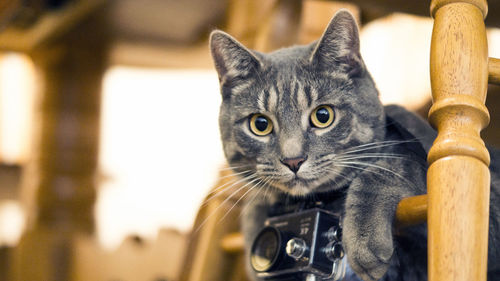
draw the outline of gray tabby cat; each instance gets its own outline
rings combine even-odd
[[[377,89],[360,56],[358,30],[355,20],[348,11],[340,11],[335,15],[320,40],[309,45],[286,48],[267,54],[249,50],[225,33],[216,30],[211,36],[211,51],[219,76],[223,100],[220,110],[220,128],[226,157],[233,170],[253,186],[254,195],[249,197],[242,221],[247,251],[258,232],[262,227],[271,206],[278,200],[300,200],[327,194],[341,194],[343,198],[343,241],[349,264],[357,276],[349,276],[345,279],[382,280],[427,280],[426,226],[422,225],[399,230],[394,227],[394,213],[401,198],[426,193],[426,154],[435,136],[434,130],[418,117],[397,106],[383,107],[379,101]],[[489,250],[489,280],[500,280],[500,208],[499,204],[491,204]],[[491,202],[499,202],[500,188],[499,152],[490,149],[492,177]]]

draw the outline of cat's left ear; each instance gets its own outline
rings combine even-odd
[[[358,27],[354,18],[349,11],[342,9],[335,14],[316,46],[311,56],[311,63],[318,66],[324,70],[334,70],[336,69],[348,74],[351,77],[360,76],[364,70],[364,65],[360,54],[359,39],[359,34]]]
[[[232,37],[226,33],[221,31],[213,31],[210,36],[210,48],[216,69],[218,73],[220,82],[223,83],[231,78],[238,77],[247,77],[256,71],[261,68],[262,63],[252,52]]]

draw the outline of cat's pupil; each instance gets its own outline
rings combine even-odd
[[[257,129],[258,130],[263,132],[264,131],[268,128],[269,124],[267,118],[263,117],[264,116],[260,116],[255,119],[255,126]]]
[[[316,117],[318,121],[322,123],[326,123],[328,122],[330,118],[330,114],[328,110],[325,108],[321,108],[316,111]]]

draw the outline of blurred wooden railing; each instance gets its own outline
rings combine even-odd
[[[92,237],[94,233],[94,205],[96,194],[96,176],[98,155],[99,125],[102,77],[107,65],[107,57],[109,42],[106,1],[101,0],[73,1],[60,9],[47,11],[41,14],[30,26],[24,27],[9,25],[0,32],[0,51],[10,51],[23,52],[31,57],[36,68],[39,84],[35,114],[34,151],[23,175],[22,198],[26,211],[26,229],[17,245],[9,256],[9,266],[7,274],[9,281],[40,280],[78,280],[73,274],[76,266],[76,246],[82,239]]]

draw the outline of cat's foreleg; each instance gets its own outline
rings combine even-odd
[[[393,231],[393,222],[397,205],[402,198],[413,194],[412,190],[403,182],[390,175],[383,179],[374,176],[367,171],[355,179],[348,190],[345,205],[345,212],[343,222],[343,243],[346,251],[349,264],[358,276],[366,281],[378,280],[383,277],[389,268],[394,251]]]

